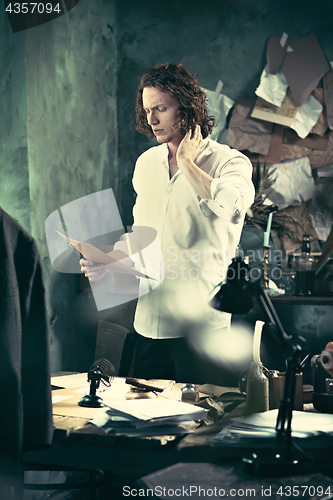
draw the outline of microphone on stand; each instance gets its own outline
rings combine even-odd
[[[103,391],[108,387],[110,387],[115,375],[115,370],[113,364],[105,358],[95,361],[88,371],[88,382],[90,382],[90,391],[89,395],[84,395],[78,403],[79,406],[86,407],[90,407],[97,408],[105,406],[103,402],[102,398],[96,395],[96,391],[99,387],[101,383],[104,387]]]

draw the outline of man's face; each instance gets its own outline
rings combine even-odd
[[[144,87],[142,96],[143,102],[143,107],[147,115],[147,120],[153,131],[159,143],[172,143],[178,146],[183,137],[179,127],[179,115],[178,110],[179,106],[177,100],[171,96],[168,92],[164,92],[157,88],[153,87]]]

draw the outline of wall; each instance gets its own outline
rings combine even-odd
[[[29,182],[27,148],[26,99],[26,90],[24,60],[25,56],[24,49],[24,33],[13,34],[8,21],[3,13],[0,17],[0,135],[0,170],[1,174],[0,191],[0,201],[1,207],[19,221],[30,232]]]
[[[1,72],[2,103],[5,112],[1,121],[3,153],[1,157],[1,205],[23,225],[36,239],[42,259],[51,327],[51,357],[53,370],[65,369],[72,370],[86,369],[93,358],[97,325],[96,317],[93,330],[81,311],[91,307],[93,300],[88,301],[88,294],[80,292],[80,276],[57,273],[52,269],[45,237],[45,220],[55,210],[79,197],[110,187],[117,189],[117,162],[116,67],[115,20],[113,2],[98,0],[88,3],[82,1],[69,13],[53,21],[21,33],[11,34],[9,24],[3,12],[1,22],[5,29],[1,31],[2,66],[6,71]]]

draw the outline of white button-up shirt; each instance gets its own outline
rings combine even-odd
[[[208,304],[210,294],[215,286],[225,278],[227,268],[239,242],[246,210],[253,203],[254,189],[251,179],[252,175],[252,166],[247,157],[237,151],[207,138],[203,142],[200,152],[195,162],[198,166],[213,178],[211,185],[212,200],[201,199],[180,169],[169,179],[168,146],[164,144],[153,147],[139,157],[136,164],[133,179],[133,186],[137,194],[136,202],[133,210],[134,222],[133,231],[140,234],[140,227],[149,227],[156,230],[162,252],[158,251],[156,244],[142,250],[141,259],[135,259],[135,267],[139,270],[145,269],[148,275],[157,281],[140,279],[140,294],[136,310],[134,325],[137,332],[144,336],[154,338],[171,338],[184,335],[193,318],[203,321],[206,329],[211,330],[230,326],[230,315],[212,309]]]

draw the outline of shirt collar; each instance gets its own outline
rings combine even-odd
[[[163,148],[161,150],[163,157],[163,164],[165,164],[167,168],[168,169],[169,169],[169,165],[168,160],[169,151],[168,144],[164,143],[166,144],[162,144]],[[209,136],[208,136],[204,139],[203,139],[199,154],[203,152],[205,148],[209,145]]]

